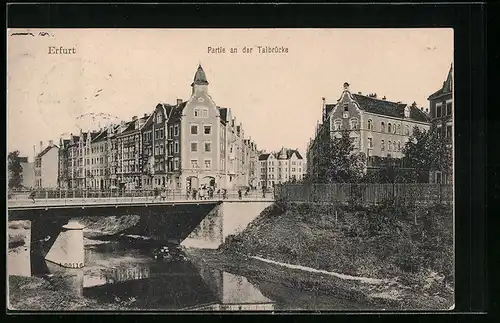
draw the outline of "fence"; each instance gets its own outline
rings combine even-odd
[[[289,184],[279,185],[275,187],[275,199],[281,199],[286,201],[297,202],[332,203],[344,203],[377,204],[388,202],[396,204],[426,204],[430,203],[449,204],[453,203],[453,186],[442,184],[404,184],[400,183],[388,184],[365,184],[338,183],[334,184],[313,184],[309,185],[299,184]]]
[[[161,200],[184,200],[228,199],[240,199],[239,194],[237,190],[227,191],[225,196],[222,191],[215,191],[210,197],[206,191],[202,196],[198,190],[196,195],[192,191],[188,192],[184,190],[157,190],[152,189],[138,190],[86,190],[78,189],[74,190],[54,189],[43,189],[45,190],[25,191],[21,191],[9,192],[8,196],[8,200],[13,202],[16,201],[30,200],[32,191],[34,194],[34,199],[38,201],[41,200],[72,200],[77,199],[82,200],[87,200],[110,199],[124,201]],[[269,198],[273,198],[273,192],[268,190],[264,197],[262,191],[252,190],[248,192],[241,190],[241,199]]]

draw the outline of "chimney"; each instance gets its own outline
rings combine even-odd
[[[429,109],[427,107],[425,110],[426,113],[429,113]]]
[[[138,117],[137,116],[133,116],[132,118],[132,122],[133,121],[137,120]]]
[[[148,114],[146,113],[144,113],[144,118],[147,118],[148,116]]]
[[[386,96],[385,95],[382,99],[382,100],[386,100]]]
[[[40,153],[43,149],[43,141],[40,141],[39,144],[39,151]]]
[[[358,92],[358,95],[362,95],[362,92]]]
[[[48,142],[48,146],[53,146],[53,140],[49,140]]]
[[[177,105],[178,107],[181,103],[182,105],[182,99],[178,98],[177,99]]]

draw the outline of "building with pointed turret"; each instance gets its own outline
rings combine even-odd
[[[175,104],[161,103],[157,104],[152,113],[139,118],[135,116],[129,121],[110,125],[97,131],[82,132],[77,136],[72,136],[68,139],[61,139],[61,147],[59,155],[59,186],[73,189],[78,188],[103,190],[115,187],[123,189],[145,189],[164,188],[183,191],[204,186],[211,186],[215,188],[225,188],[230,190],[249,186],[256,187],[258,178],[256,167],[258,158],[257,145],[250,139],[245,137],[242,122],[237,122],[230,108],[223,108],[217,105],[207,91],[209,83],[203,68],[199,64],[191,84],[191,96],[186,102],[179,98]]]

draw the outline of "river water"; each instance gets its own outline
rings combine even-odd
[[[158,246],[154,241],[137,239],[120,239],[85,246],[85,267],[81,269],[67,269],[46,261],[34,252],[23,261],[22,253],[9,254],[9,262],[16,263],[15,267],[10,266],[9,274],[34,276],[48,278],[56,276],[65,282],[60,288],[75,295],[104,304],[114,303],[132,310],[178,310],[253,311],[296,310],[324,310],[361,309],[361,305],[329,295],[325,295],[293,289],[277,282],[259,282],[234,273],[226,272],[189,257],[170,261],[154,259],[154,251]]]

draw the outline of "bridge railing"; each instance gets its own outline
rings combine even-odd
[[[44,205],[64,204],[82,204],[103,203],[150,202],[173,201],[200,200],[207,200],[240,199],[240,193],[236,190],[227,191],[225,195],[220,191],[215,191],[209,195],[207,191],[202,195],[198,190],[197,194],[180,190],[173,190],[157,191],[150,189],[146,190],[114,191],[82,190],[39,190],[31,192],[24,191],[10,192],[8,198],[8,204],[12,206],[32,203]],[[241,190],[241,199],[274,199],[273,192],[266,192],[265,197],[261,191],[255,190],[248,191]]]

